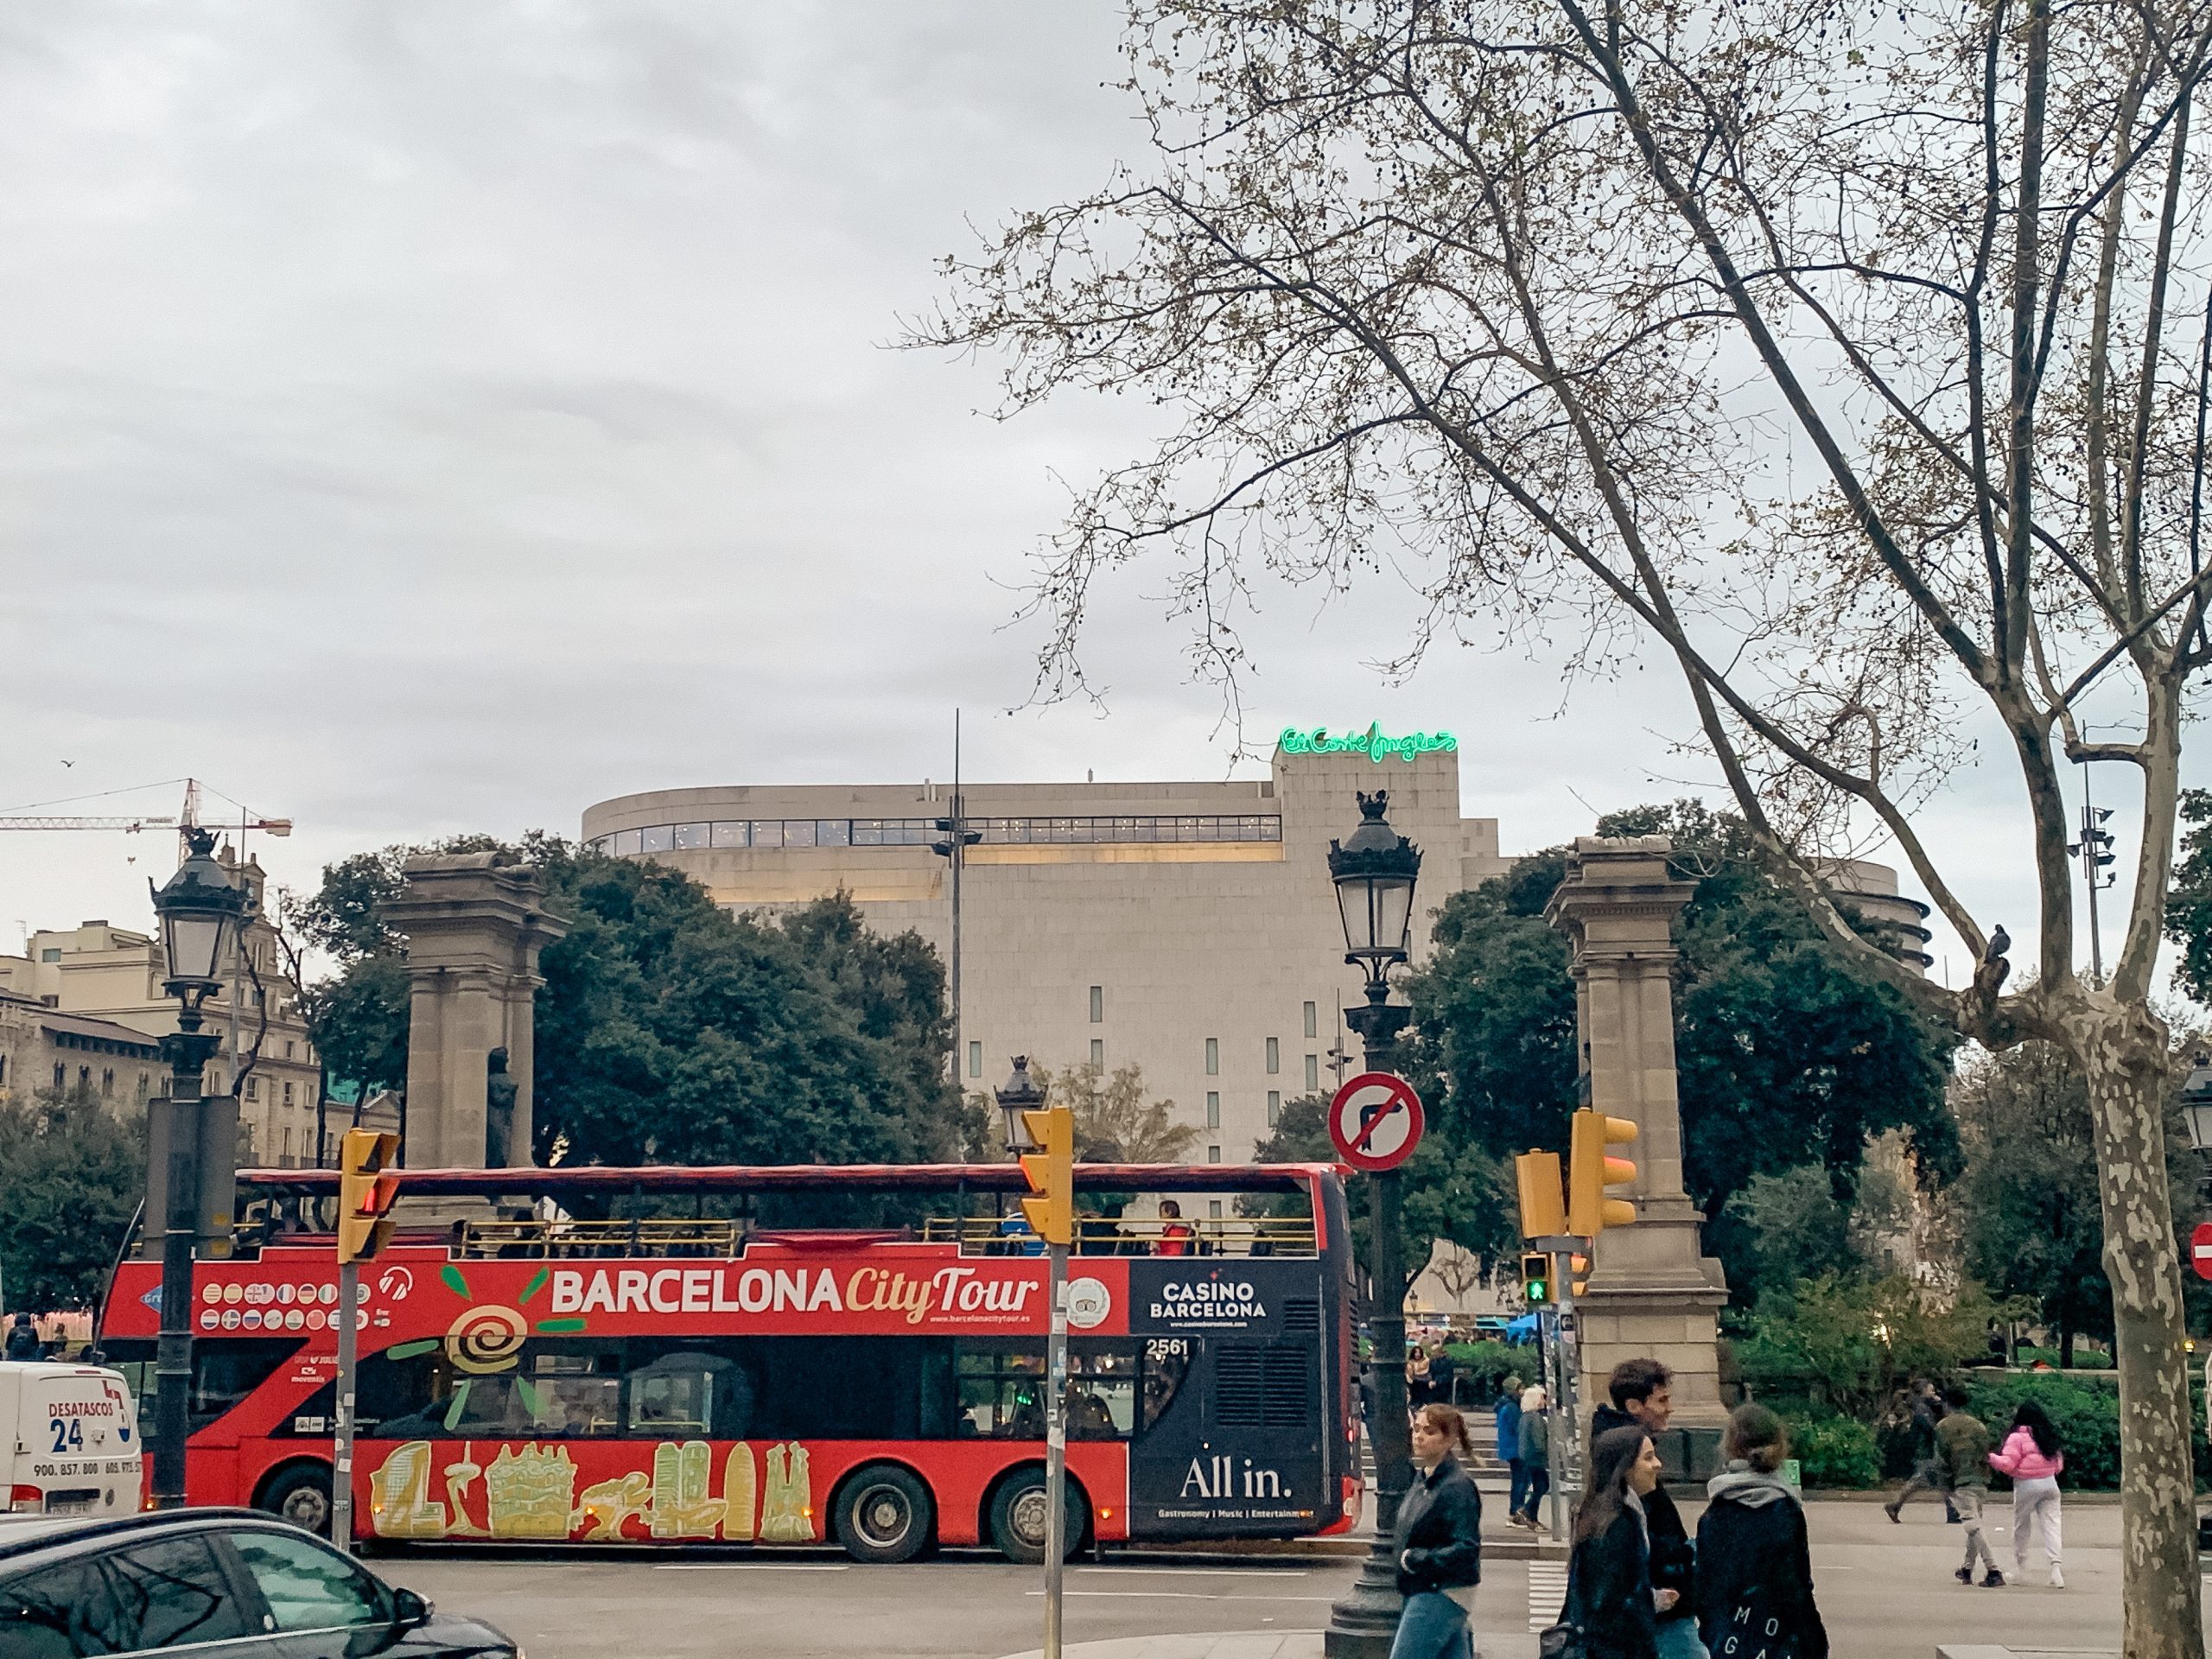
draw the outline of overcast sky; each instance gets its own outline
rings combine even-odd
[[[1114,77],[1117,8],[1097,0],[754,5],[321,0],[302,6],[79,0],[0,16],[0,810],[196,775],[257,812],[297,819],[294,839],[256,843],[278,879],[302,885],[346,851],[466,830],[574,831],[588,803],[632,790],[704,783],[899,780],[950,773],[952,709],[965,706],[971,778],[1220,778],[1233,762],[1216,691],[1192,683],[1142,572],[1105,596],[1086,654],[1109,708],[1023,709],[1037,639],[1013,617],[1026,559],[1076,481],[1140,449],[1149,429],[1138,401],[1072,404],[1003,426],[976,415],[995,395],[988,368],[884,346],[938,292],[932,261],[1015,209],[1084,190],[1142,143]],[[1669,745],[1686,727],[1677,683],[1658,664],[1563,698],[1554,658],[1452,650],[1395,689],[1368,665],[1397,650],[1412,602],[1384,588],[1332,608],[1309,593],[1262,593],[1249,738],[1290,723],[1450,728],[1460,735],[1465,802],[1518,851],[1588,830],[1593,810],[1681,793],[1707,769]],[[28,926],[148,920],[143,877],[169,868],[165,838],[0,833],[0,950]],[[2030,936],[2015,782],[1994,764],[1961,776],[1932,818],[1984,915]],[[64,810],[175,811],[181,788],[167,785]]]

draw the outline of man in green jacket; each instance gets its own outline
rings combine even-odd
[[[1965,1529],[1965,1560],[1955,1575],[1962,1584],[1974,1584],[1974,1568],[1978,1554],[1986,1569],[1980,1582],[1985,1587],[2002,1587],[2005,1583],[1982,1529],[1982,1512],[1988,1493],[1992,1440],[1986,1425],[1967,1410],[1967,1396],[1964,1389],[1955,1385],[1943,1391],[1948,1411],[1936,1427],[1939,1461]]]

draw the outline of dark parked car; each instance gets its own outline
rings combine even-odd
[[[187,1509],[118,1517],[21,1516],[0,1522],[0,1659],[65,1659],[184,1649],[218,1659],[523,1659],[517,1645],[488,1624],[437,1613],[418,1594],[391,1586],[323,1541],[264,1512],[234,1509]]]

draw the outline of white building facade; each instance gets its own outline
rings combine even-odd
[[[1359,824],[1358,792],[1388,791],[1389,823],[1423,851],[1413,950],[1425,956],[1429,915],[1451,893],[1504,871],[1496,820],[1463,817],[1456,741],[1446,733],[1389,736],[1374,728],[1284,733],[1265,779],[1211,783],[971,784],[963,786],[965,816],[982,839],[966,851],[961,886],[962,1025],[957,1063],[963,1088],[987,1091],[1002,1083],[1015,1053],[1051,1067],[1141,1065],[1150,1096],[1173,1098],[1176,1119],[1200,1131],[1194,1161],[1245,1161],[1285,1101],[1330,1087],[1359,1059],[1340,1012],[1360,1000],[1358,971],[1348,965],[1325,855]],[[878,931],[918,931],[950,959],[953,884],[934,822],[954,812],[949,785],[707,785],[631,795],[596,804],[583,814],[584,840],[617,855],[646,857],[684,870],[733,912],[772,911],[846,889]]]

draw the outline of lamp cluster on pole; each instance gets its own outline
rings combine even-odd
[[[216,1222],[228,1234],[232,1149],[207,1146],[204,1071],[216,1052],[219,1039],[203,1029],[202,1005],[221,983],[219,976],[247,908],[247,895],[213,855],[214,835],[197,826],[185,828],[188,856],[166,884],[150,890],[162,942],[165,992],[178,1000],[178,1028],[159,1045],[171,1071],[168,1096],[160,1106],[162,1126],[157,1182],[149,1179],[149,1221],[158,1194],[164,1232],[156,1363],[153,1497],[157,1508],[181,1508],[186,1501],[186,1444],[189,1428],[194,1242]],[[204,1189],[222,1193],[216,1216],[202,1218]]]
[[[1373,1416],[1370,1431],[1376,1474],[1376,1540],[1349,1594],[1333,1605],[1324,1643],[1328,1659],[1387,1659],[1402,1607],[1391,1548],[1393,1527],[1410,1478],[1411,1452],[1405,1367],[1404,1274],[1399,1171],[1372,1173],[1370,1325],[1373,1344]],[[1357,795],[1363,820],[1349,839],[1332,842],[1327,860],[1344,934],[1347,963],[1363,970],[1365,1002],[1344,1011],[1345,1022],[1363,1040],[1368,1072],[1389,1071],[1395,1042],[1411,1019],[1410,1008],[1389,1004],[1389,970],[1408,961],[1414,893],[1422,854],[1386,821],[1387,791]]]

